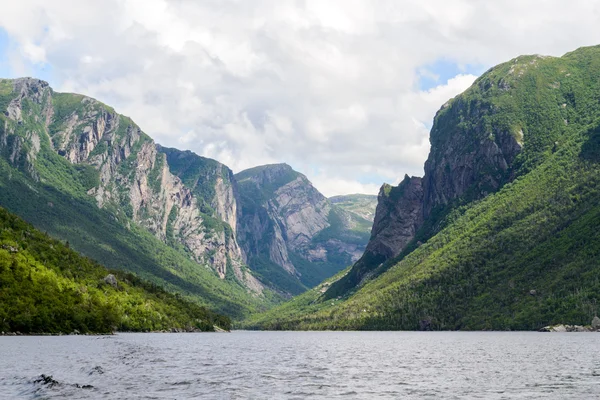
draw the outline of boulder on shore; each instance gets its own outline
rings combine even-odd
[[[561,324],[549,326],[544,327],[539,330],[539,332],[596,332],[600,331],[600,318],[594,317],[592,324],[588,326],[576,325],[569,325]]]

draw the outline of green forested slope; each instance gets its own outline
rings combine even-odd
[[[186,329],[213,330],[213,324],[228,330],[230,323],[229,318],[221,316],[195,304],[183,300],[153,285],[145,283],[133,275],[110,271],[90,259],[81,256],[69,248],[69,245],[52,239],[14,215],[0,208],[0,331],[30,333],[69,333],[73,331],[103,333],[115,331],[141,331],[171,329]],[[116,282],[104,281],[110,272],[116,276]]]
[[[451,101],[470,107],[468,119],[446,115],[453,107],[446,107],[437,114],[439,134],[462,135],[472,123],[482,127],[503,125],[521,138],[523,148],[509,171],[515,179],[481,200],[472,201],[472,193],[467,193],[448,210],[438,232],[406,248],[414,250],[386,263],[358,288],[338,298],[324,300],[320,290],[315,290],[247,323],[249,327],[288,329],[533,329],[556,323],[587,324],[598,311],[597,302],[600,292],[600,70],[600,47],[579,49],[560,58],[522,57],[488,71],[469,90]]]

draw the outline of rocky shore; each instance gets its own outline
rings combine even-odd
[[[582,326],[584,325],[569,325],[561,324],[549,326],[544,327],[539,330],[539,332],[600,332],[600,319],[596,316],[592,319],[591,325]]]

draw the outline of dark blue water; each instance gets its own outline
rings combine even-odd
[[[600,398],[600,333],[472,333],[450,332],[435,333],[409,332],[235,332],[227,334],[119,334],[114,336],[0,337],[0,399],[185,399],[189,398],[230,399],[381,398],[489,399],[520,398],[587,399]]]

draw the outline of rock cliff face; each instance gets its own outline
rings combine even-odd
[[[378,204],[370,241],[365,250],[383,261],[398,255],[401,251],[414,237],[417,231],[423,222],[423,194],[422,179],[418,177],[406,177],[396,188],[389,185],[383,185],[378,196]]]
[[[169,170],[181,179],[185,186],[191,189],[198,200],[202,213],[215,217],[227,223],[235,235],[238,215],[237,204],[237,187],[234,180],[233,172],[226,166],[214,160],[199,156],[190,151],[181,151],[177,149],[164,147],[157,145],[159,152],[166,155]]]
[[[428,218],[436,207],[444,206],[461,197],[468,201],[478,199],[498,190],[504,184],[514,177],[511,168],[516,157],[522,149],[523,132],[521,128],[500,123],[494,123],[494,113],[497,108],[489,102],[477,98],[457,97],[444,105],[436,115],[430,136],[431,148],[429,156],[425,164],[425,174],[423,180],[423,217]],[[485,92],[485,83],[480,82],[481,90]],[[460,121],[471,121],[466,123]]]
[[[362,252],[366,243],[366,232],[370,226],[370,222],[349,213],[334,205],[311,185],[306,177],[285,164],[276,164],[258,167],[241,172],[235,176],[239,187],[241,211],[238,223],[237,237],[249,265],[279,289],[289,293],[296,293],[303,290],[304,285],[311,286],[356,260]],[[279,269],[284,269],[286,274],[280,274]],[[276,274],[278,282],[273,279]]]
[[[51,91],[47,83],[36,79],[21,78],[13,80],[0,80],[0,107],[5,109],[4,113],[6,117],[0,126],[0,151],[9,161],[14,166],[22,169],[35,179],[39,178],[34,166],[36,159],[41,147],[41,140],[38,131],[26,128],[28,122],[37,125],[46,125],[52,114],[52,108],[49,102]]]
[[[431,149],[425,165],[425,176],[421,178],[407,176],[396,188],[384,184],[381,189],[370,241],[363,256],[350,273],[332,286],[328,294],[332,298],[356,286],[384,262],[399,255],[415,237],[421,228],[428,231],[422,233],[425,239],[437,230],[446,209],[450,206],[479,199],[496,191],[516,176],[515,163],[523,147],[523,133],[528,126],[521,121],[497,117],[502,113],[499,105],[495,103],[493,97],[497,91],[510,96],[510,84],[505,80],[498,81],[495,85],[488,79],[480,78],[468,92],[449,101],[436,114],[430,135]]]
[[[383,186],[378,197],[378,204],[370,242],[366,249],[380,262],[397,256],[413,238],[425,220],[435,225],[435,212],[454,202],[476,200],[496,191],[507,182],[514,178],[513,164],[522,147],[522,131],[515,128],[508,128],[502,124],[489,124],[494,108],[480,100],[458,97],[449,102],[437,113],[430,137],[431,150],[425,165],[425,174],[423,178],[405,178],[398,187]],[[459,121],[472,121],[469,125]]]
[[[212,246],[199,249],[199,253],[210,253],[213,264],[220,266],[217,270],[223,279],[227,272],[227,261],[232,265],[235,276],[239,279],[248,287],[255,291],[262,291],[262,284],[246,270],[242,268],[245,257],[238,244],[236,236],[238,221],[237,188],[232,171],[226,166],[214,160],[199,156],[189,151],[182,151],[157,145],[158,151],[165,159],[166,168],[173,174],[178,177],[187,190],[191,191],[196,200],[196,209],[202,221],[202,229],[209,233],[204,236],[204,241],[198,242],[201,248],[205,242],[215,242]]]
[[[32,166],[40,149],[58,154],[73,164],[93,167],[88,195],[94,196],[99,207],[114,210],[116,214],[134,222],[147,229],[164,242],[182,244],[198,263],[211,266],[224,279],[230,267],[236,279],[253,291],[260,292],[263,286],[246,270],[242,268],[243,258],[234,236],[237,215],[233,193],[227,189],[223,179],[219,178],[212,182],[214,195],[209,203],[215,207],[215,216],[203,213],[200,204],[204,204],[204,199],[199,200],[193,188],[186,187],[180,178],[170,173],[166,154],[159,152],[155,143],[128,118],[118,114],[111,108],[93,99],[78,95],[53,92],[45,82],[35,79],[25,78],[12,81],[1,81],[0,89],[5,91],[19,94],[8,103],[6,114],[8,118],[0,135],[1,151],[10,153],[8,159],[16,166],[20,166],[35,177],[35,170]],[[212,221],[216,217],[233,224],[233,228],[226,229]],[[36,130],[19,130],[20,126],[36,126]]]

